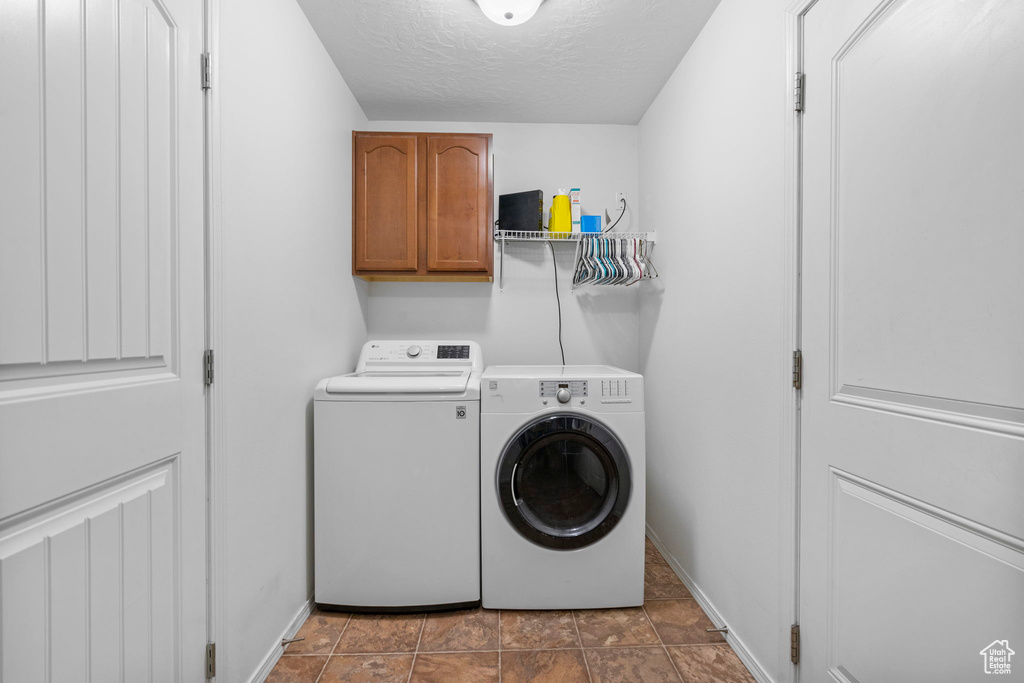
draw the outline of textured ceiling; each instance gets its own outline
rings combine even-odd
[[[517,27],[498,26],[487,19],[472,0],[297,0],[370,120],[426,120],[637,124],[720,0],[546,0],[531,20]]]

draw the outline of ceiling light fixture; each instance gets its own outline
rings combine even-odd
[[[533,17],[543,0],[475,0],[483,13],[492,21],[503,26],[513,26],[521,24]]]

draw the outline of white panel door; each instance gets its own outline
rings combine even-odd
[[[819,0],[808,12],[804,22],[806,90],[803,173],[803,344],[805,371],[802,406],[800,613],[803,681],[929,682],[988,680],[985,667],[1012,666],[1008,680],[1024,680],[1024,90],[1024,4],[1018,0]]]
[[[199,0],[5,0],[0,3],[0,682],[13,683],[52,681],[192,681],[204,679],[203,653],[206,636],[205,567],[205,422],[201,362],[204,333],[202,95],[198,80],[203,6]]]

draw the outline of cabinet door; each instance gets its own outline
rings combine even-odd
[[[353,204],[354,270],[395,271],[416,271],[418,266],[417,225],[417,135],[356,135],[354,142],[354,200]]]
[[[491,219],[492,209],[490,199],[489,136],[428,136],[426,157],[427,167],[427,271],[490,271],[491,254]]]

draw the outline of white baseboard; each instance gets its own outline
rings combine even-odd
[[[261,664],[249,678],[247,683],[264,683],[264,682],[285,650],[280,641],[294,637],[309,616],[314,605],[312,595],[300,608],[292,620],[271,647]]]
[[[667,549],[649,525],[646,526],[647,534],[657,548],[716,627],[724,626],[725,622],[708,598],[686,572],[678,561]],[[728,643],[758,683],[775,683],[745,646],[740,636],[730,624],[729,631],[725,636]]]

